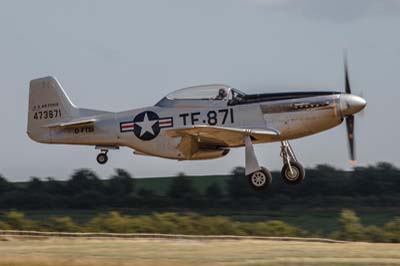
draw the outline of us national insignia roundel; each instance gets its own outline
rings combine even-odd
[[[124,122],[120,123],[120,133],[129,132],[133,132],[136,137],[144,141],[148,141],[153,139],[159,135],[161,128],[173,127],[173,121],[172,117],[163,118],[159,118],[159,116],[154,112],[150,111],[146,111],[138,114],[134,117],[133,121]]]

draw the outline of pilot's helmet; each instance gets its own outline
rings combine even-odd
[[[227,95],[227,93],[225,89],[224,88],[220,88],[218,94],[218,98],[220,99],[224,99]]]

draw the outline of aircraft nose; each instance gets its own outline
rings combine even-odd
[[[340,107],[343,115],[346,116],[354,114],[359,112],[363,109],[364,109],[367,103],[366,102],[363,98],[355,95],[349,94],[342,94],[340,100]]]

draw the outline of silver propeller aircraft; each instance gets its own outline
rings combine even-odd
[[[355,161],[354,142],[354,114],[362,110],[366,105],[366,100],[351,93],[346,62],[345,67],[345,92],[331,91],[317,91],[252,94],[246,94],[227,85],[205,85],[186,88],[170,93],[153,106],[121,112],[111,112],[79,108],[73,104],[58,81],[53,77],[47,77],[31,80],[30,85],[28,123],[27,133],[32,140],[42,143],[59,144],[93,145],[101,151],[97,158],[98,163],[105,164],[108,159],[107,152],[123,146],[133,148],[135,154],[154,156],[179,160],[195,160],[219,158],[227,155],[231,148],[245,147],[245,172],[251,186],[256,190],[265,189],[272,181],[271,173],[265,168],[259,165],[253,146],[260,143],[281,142],[281,156],[283,160],[282,179],[289,184],[298,184],[305,178],[305,170],[297,159],[288,141],[294,139],[314,134],[335,127],[346,119],[347,133],[351,160]]]

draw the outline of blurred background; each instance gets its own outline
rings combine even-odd
[[[304,0],[104,1],[27,1],[18,0],[0,2],[0,111],[2,122],[0,144],[3,150],[0,157],[0,229],[87,232],[214,234],[317,237],[378,242],[400,242],[400,175],[397,137],[399,129],[398,116],[400,53],[400,2],[393,0],[344,0],[330,1]],[[184,87],[208,83],[225,83],[249,93],[312,90],[344,90],[343,49],[347,49],[353,93],[366,97],[368,105],[363,116],[359,116],[356,122],[356,145],[359,164],[355,169],[349,168],[345,125],[317,135],[292,142],[298,158],[307,168],[306,181],[295,187],[281,182],[278,171],[281,167],[279,144],[257,145],[256,150],[260,163],[273,170],[274,181],[271,188],[261,193],[253,192],[244,177],[244,149],[235,149],[225,158],[207,161],[182,162],[134,155],[130,149],[109,152],[110,160],[106,166],[99,166],[95,159],[97,152],[91,147],[43,145],[31,141],[26,134],[28,87],[30,79],[50,75],[57,76],[76,106],[103,110],[118,111],[153,105],[171,91]]]
[[[2,1],[0,11],[0,31],[2,36],[0,46],[0,112],[3,119],[0,144],[4,151],[0,155],[0,172],[11,181],[27,181],[32,176],[52,176],[59,180],[67,179],[73,169],[90,168],[101,173],[102,177],[112,175],[114,168],[122,168],[139,177],[173,176],[182,171],[190,175],[228,174],[234,167],[244,165],[244,149],[235,149],[225,158],[210,161],[180,162],[148,157],[134,156],[129,148],[111,153],[109,164],[100,167],[95,161],[96,151],[89,147],[55,146],[34,143],[26,135],[28,89],[29,79],[53,74],[58,78],[75,104],[81,107],[117,111],[152,105],[169,92],[183,87],[207,83],[225,83],[249,93],[305,90],[343,90],[343,48],[348,50],[353,93],[362,95],[369,102],[363,117],[358,117],[356,127],[356,147],[360,167],[382,161],[398,165],[398,113],[397,100],[400,96],[398,71],[400,67],[400,37],[397,33],[400,22],[400,3],[395,0],[362,0],[325,2],[314,0],[279,0],[131,1],[16,1]],[[342,169],[349,169],[345,129],[343,125],[332,130],[310,137],[293,141],[293,145],[300,160],[308,167],[326,163]],[[261,165],[278,170],[281,166],[278,143],[256,146]]]

